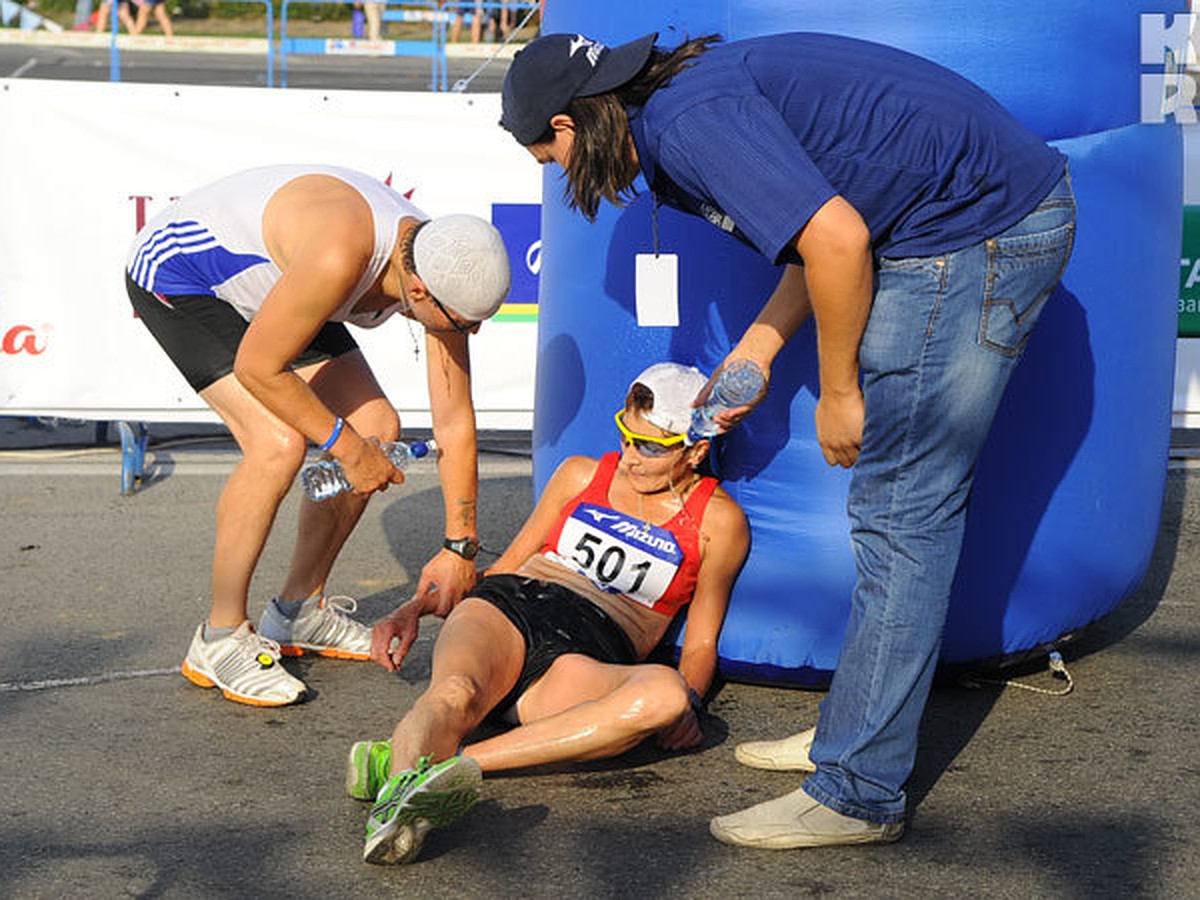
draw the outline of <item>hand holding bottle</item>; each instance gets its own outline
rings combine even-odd
[[[385,448],[376,437],[362,438],[359,449],[339,457],[334,461],[341,467],[343,477],[350,485],[353,492],[363,495],[387,489],[390,484],[403,482],[403,473],[397,471],[388,456]]]
[[[753,409],[766,393],[768,376],[762,367],[755,361],[746,357],[737,357],[726,361],[711,378],[695,401],[689,437],[692,442],[718,434],[735,426]]]
[[[363,452],[345,455],[335,460],[322,460],[305,467],[301,473],[301,481],[308,496],[316,503],[350,490],[363,495],[386,488],[390,483],[403,483],[404,477],[403,470],[412,459],[420,458],[437,449],[435,441],[407,443],[400,442],[382,445],[375,438],[360,441]]]

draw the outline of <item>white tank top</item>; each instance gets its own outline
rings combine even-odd
[[[395,247],[398,223],[403,216],[425,221],[429,216],[376,178],[349,169],[318,165],[277,165],[248,170],[223,179],[185,195],[147,222],[135,239],[125,264],[131,277],[143,289],[162,296],[208,295],[232,304],[246,320],[251,320],[282,273],[269,256],[262,234],[262,220],[266,204],[279,189],[296,178],[316,173],[335,177],[354,187],[369,204],[374,221],[375,247],[369,264],[345,303],[328,320],[347,322],[363,327],[376,327],[401,308],[399,302],[376,312],[354,314],[350,310],[382,273]]]

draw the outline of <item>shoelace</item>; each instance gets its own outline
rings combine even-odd
[[[372,813],[372,818],[376,818],[376,813],[389,809],[393,806],[399,804],[407,794],[412,782],[416,780],[431,767],[433,758],[431,754],[420,758],[413,768],[405,770],[384,779],[377,793],[376,800],[376,806]],[[385,801],[380,800],[380,795],[395,782],[396,787],[391,796]]]
[[[358,605],[356,599],[345,595],[336,595],[324,597],[323,608],[331,611],[335,614],[347,618],[357,611]]]
[[[264,637],[255,631],[250,634],[257,640],[258,649],[255,654],[256,657],[261,653],[268,653],[277,663],[281,658],[281,648],[278,642]]]

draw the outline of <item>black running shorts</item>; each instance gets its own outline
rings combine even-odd
[[[500,574],[482,578],[467,595],[485,600],[504,613],[524,638],[526,649],[524,665],[516,684],[493,710],[493,716],[505,716],[529,686],[544,674],[559,656],[569,653],[579,653],[605,663],[630,664],[638,662],[636,650],[626,633],[599,607],[584,597],[561,585],[511,574]]]
[[[138,285],[126,273],[126,287],[133,309],[194,390],[201,391],[232,372],[238,348],[249,324],[231,304],[212,296],[196,295],[167,297],[165,302]],[[305,350],[289,364],[294,369],[331,359],[357,349],[358,345],[343,323],[326,323]]]

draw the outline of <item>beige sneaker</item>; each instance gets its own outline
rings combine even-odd
[[[243,622],[232,635],[211,641],[204,640],[204,624],[198,626],[180,671],[191,682],[204,688],[219,687],[226,698],[248,705],[269,707],[287,705],[298,701],[305,695],[305,685],[286,671],[280,663],[279,645],[257,634],[249,622]]]
[[[276,642],[284,655],[293,656],[314,653],[327,657],[367,661],[370,657],[371,627],[358,622],[350,616],[357,611],[357,602],[353,598],[341,596],[323,598],[308,597],[295,619],[288,620],[279,610],[274,600],[268,602],[260,620],[258,631],[262,636]]]
[[[819,803],[800,789],[733,814],[711,819],[710,830],[714,837],[727,844],[768,849],[784,849],[891,842],[898,840],[903,833],[904,823],[881,824],[845,816]]]
[[[738,745],[735,749],[735,758],[744,765],[758,769],[815,772],[816,768],[809,756],[815,733],[815,727],[797,734],[774,741],[747,742]]]

